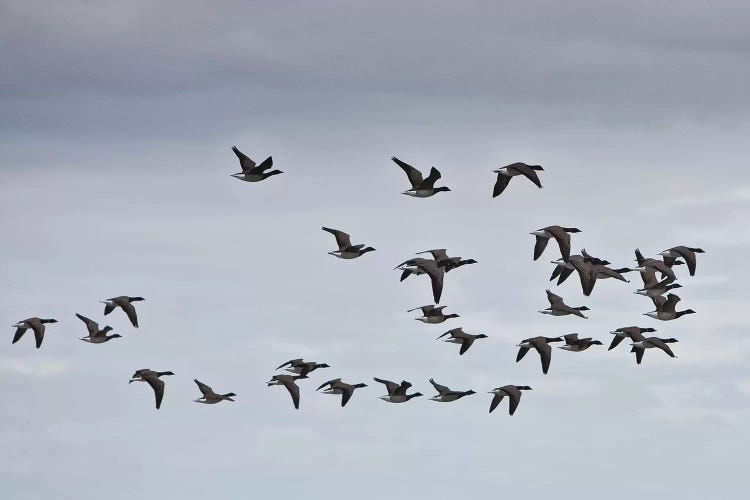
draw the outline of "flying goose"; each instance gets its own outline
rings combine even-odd
[[[614,337],[608,349],[611,350],[618,346],[622,341],[623,339],[628,338],[634,342],[637,342],[645,339],[642,333],[649,333],[656,332],[656,330],[652,328],[643,328],[635,326],[628,327],[622,327],[610,332]]]
[[[557,284],[559,286],[577,269],[569,262],[560,259],[555,261],[550,261],[556,265],[549,280],[552,281],[559,276]],[[599,266],[606,266],[611,264],[609,261],[591,256],[587,253],[585,249],[582,249],[581,254],[569,256],[569,260],[581,260],[587,263]],[[616,271],[625,272],[630,271],[624,268]],[[606,277],[597,275],[597,278],[601,278]]]
[[[505,396],[509,396],[509,415],[513,415],[518,407],[523,390],[532,390],[531,386],[524,386],[506,385],[492,390],[489,393],[494,395],[489,410],[489,414],[496,408]]]
[[[255,162],[245,155],[235,146],[233,146],[232,150],[238,158],[242,169],[242,172],[230,175],[233,177],[248,182],[256,182],[264,180],[269,177],[283,172],[279,170],[265,171],[273,166],[273,158],[270,156],[259,165],[256,166]]]
[[[706,253],[703,249],[684,246],[680,245],[671,248],[660,253],[666,265],[671,266],[677,258],[683,258],[687,265],[690,276],[694,276],[696,268],[696,253]]]
[[[162,376],[170,376],[175,374],[170,371],[159,372],[148,369],[138,369],[133,375],[129,381],[129,383],[140,381],[148,383],[154,391],[155,397],[156,409],[159,409],[164,395],[165,382],[159,378]]]
[[[570,256],[570,233],[578,233],[582,230],[575,228],[567,228],[556,225],[552,225],[535,231],[529,234],[536,236],[536,241],[534,249],[534,260],[537,261],[544,251],[550,238],[554,238],[557,242],[559,246],[561,254],[563,260],[567,261]]]
[[[539,165],[530,165],[520,162],[516,162],[492,171],[498,174],[497,179],[493,189],[493,198],[499,196],[507,187],[512,177],[522,175],[535,184],[538,188],[542,188],[537,172],[545,170]]]
[[[111,298],[100,302],[105,303],[104,315],[105,316],[112,312],[115,308],[119,307],[123,309],[133,326],[138,328],[138,320],[135,308],[131,302],[143,301],[146,300],[142,297],[138,297],[118,296],[120,297]]]
[[[630,282],[621,274],[633,271],[632,269],[628,268],[613,269],[601,264],[597,264],[587,261],[585,257],[576,255],[571,255],[567,261],[561,260],[551,262],[557,265],[550,280],[554,279],[556,273],[560,275],[558,285],[566,279],[573,270],[578,272],[583,292],[586,297],[592,293],[596,280],[601,279],[613,278],[625,282]]]
[[[196,379],[194,380],[203,396],[193,401],[206,404],[215,404],[225,400],[235,402],[232,398],[238,396],[232,392],[221,395],[214,392],[212,388]]]
[[[342,231],[325,227],[322,227],[323,230],[334,235],[339,249],[327,253],[342,259],[353,259],[359,257],[368,252],[374,251],[374,248],[363,244],[353,245],[351,244],[350,235]]]
[[[407,261],[407,267],[403,268],[403,272],[401,278],[402,281],[411,274],[426,274],[430,277],[433,294],[433,299],[435,304],[439,304],[440,298],[442,293],[445,270],[441,267],[439,267],[436,261],[429,259],[416,258]]]
[[[402,193],[414,197],[423,198],[432,196],[438,192],[451,190],[447,187],[434,187],[435,182],[441,178],[440,172],[433,166],[428,177],[423,179],[422,173],[412,166],[400,160],[394,156],[392,160],[404,170],[412,186],[410,189]]]
[[[289,366],[285,371],[300,375],[307,375],[317,369],[331,367],[325,363],[318,363],[313,361],[305,362],[302,358],[298,358],[286,362],[276,368],[278,370],[284,367]]]
[[[442,268],[447,272],[456,268],[464,265],[477,263],[477,261],[473,259],[463,259],[460,257],[449,257],[447,254],[446,249],[434,249],[420,252],[417,252],[417,255],[428,253],[432,255],[434,260],[438,266]]]
[[[416,318],[414,319],[430,324],[438,324],[452,318],[456,318],[461,317],[457,314],[445,314],[441,311],[447,306],[441,306],[437,307],[433,305],[426,305],[420,307],[414,308],[407,311],[410,312],[420,309],[422,312],[422,317]]]
[[[385,385],[388,393],[386,396],[382,396],[378,398],[391,403],[404,403],[415,397],[424,396],[419,392],[407,395],[406,391],[413,385],[409,382],[403,381],[399,384],[387,380],[374,377],[374,380]]]
[[[572,333],[574,334],[563,335],[566,345],[558,347],[561,349],[573,352],[579,352],[583,351],[587,349],[593,345],[603,345],[601,341],[597,340],[592,340],[592,338],[579,338],[577,333]]]
[[[634,270],[644,272],[658,272],[662,275],[660,276],[669,278],[669,284],[670,283],[676,280],[676,276],[671,267],[675,262],[671,260],[671,265],[667,265],[665,261],[651,258],[644,258],[639,249],[636,249],[636,260],[638,263],[638,267],[634,268]]]
[[[41,319],[37,317],[32,317],[12,325],[16,330],[12,343],[13,344],[17,343],[28,329],[32,329],[34,333],[37,350],[41,347],[44,338],[45,328],[45,324],[53,323],[57,323],[57,320],[53,319]]]
[[[299,409],[300,395],[299,388],[295,381],[308,378],[306,374],[296,375],[280,374],[282,375],[274,375],[267,384],[267,386],[282,385],[287,389],[291,396],[295,409]]]
[[[564,340],[560,337],[550,338],[540,336],[535,337],[523,340],[518,346],[520,347],[517,356],[516,362],[519,362],[532,347],[539,353],[541,361],[543,374],[547,374],[550,365],[552,348],[548,343],[557,342]]]
[[[465,391],[455,391],[445,386],[439,384],[435,382],[433,378],[430,378],[429,381],[433,386],[438,393],[439,394],[429,399],[429,400],[440,402],[452,402],[457,400],[465,396],[475,394],[475,391],[471,390]]]
[[[633,342],[632,345],[631,352],[635,352],[637,364],[641,364],[645,350],[649,348],[656,348],[660,349],[673,358],[677,357],[667,344],[670,343],[674,343],[678,342],[675,338],[663,339],[655,337],[650,337],[639,341]]]
[[[115,338],[119,338],[122,336],[118,334],[107,335],[107,332],[113,329],[108,325],[101,329],[99,329],[98,323],[80,314],[76,313],[75,315],[86,324],[89,335],[80,339],[83,341],[96,344],[103,343]]]
[[[645,287],[637,290],[632,293],[646,296],[652,298],[663,295],[669,291],[683,286],[678,283],[673,283],[665,284],[665,281],[669,281],[668,278],[660,282],[656,282],[654,278],[654,284],[651,284],[651,287]]]
[[[343,408],[352,396],[355,389],[360,388],[367,387],[367,384],[362,383],[354,384],[343,383],[340,377],[321,384],[316,390],[320,390],[324,387],[329,386],[324,392],[326,394],[342,394],[341,405]]]
[[[539,312],[543,314],[547,314],[555,316],[574,315],[587,319],[587,317],[582,314],[581,311],[587,311],[590,309],[585,306],[575,307],[571,307],[563,303],[563,298],[553,293],[549,290],[546,290],[548,300],[551,306]]]
[[[696,313],[691,309],[680,311],[676,311],[676,305],[682,299],[675,294],[669,293],[666,298],[662,296],[653,297],[652,299],[657,310],[643,314],[652,318],[664,321],[674,320],[684,315]]]
[[[461,344],[461,346],[459,354],[462,355],[469,349],[476,339],[487,338],[487,335],[483,334],[474,335],[466,333],[459,327],[450,330],[444,333],[435,340],[440,339],[447,335],[451,336],[443,342]]]

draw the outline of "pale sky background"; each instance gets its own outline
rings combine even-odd
[[[0,250],[2,254],[0,315],[7,326],[0,353],[0,497],[10,499],[276,498],[393,499],[509,497],[529,499],[744,498],[750,436],[750,340],[746,313],[750,211],[750,98],[750,2],[733,2],[288,2],[18,1],[0,1]],[[574,277],[556,290],[571,305],[588,305],[590,319],[541,316],[556,246],[534,263],[531,231],[552,224],[579,227],[572,243],[621,267],[632,265],[635,246],[650,256],[675,244],[703,247],[695,278],[680,268],[682,306],[698,313],[667,323],[645,317],[652,303],[632,293],[641,282],[600,281],[592,297],[584,298]],[[462,318],[439,325],[421,325],[407,309],[430,303],[429,281],[418,276],[400,284],[393,266],[420,250],[438,247],[480,262],[449,273],[441,302]],[[556,349],[546,377],[534,352],[516,365],[517,341],[535,335],[555,336],[575,332],[603,340],[606,346],[575,354]],[[655,326],[660,337],[677,337],[677,360],[650,350],[639,367],[625,345],[608,353],[609,330],[628,325]],[[295,411],[284,388],[265,386],[277,365],[298,355],[332,365],[303,382],[301,410]],[[424,200],[402,196],[407,177],[389,159],[394,154],[424,170],[435,164],[453,191]],[[502,196],[492,200],[493,169],[515,161],[542,164],[543,190],[516,178]],[[258,162],[270,154],[284,174],[257,185],[237,181],[233,143]],[[320,225],[339,228],[378,250],[353,262],[326,255],[336,246]],[[38,351],[29,337],[12,346],[12,323],[34,315],[57,318]],[[135,369],[172,370],[161,411],[155,411],[150,388],[126,382]],[[385,390],[372,376],[411,381],[426,397],[396,406],[377,399]],[[489,416],[489,389],[506,384],[531,385],[512,418],[505,403]],[[140,329],[134,330],[120,310],[105,318],[100,300],[120,294],[139,295]],[[337,398],[314,393],[315,386],[334,377],[367,384],[343,410]],[[97,346],[77,340],[86,333],[76,311],[112,327],[125,337]],[[457,347],[433,339],[456,326],[490,336],[459,358]],[[480,393],[451,404],[431,403],[430,376],[451,387]],[[197,405],[194,377],[238,398],[233,404]]]

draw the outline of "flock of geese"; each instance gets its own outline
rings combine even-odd
[[[582,232],[577,228],[552,225],[529,233],[535,237],[533,260],[537,261],[544,253],[550,240],[556,241],[561,257],[550,262],[555,265],[550,279],[560,285],[573,273],[577,273],[584,296],[590,296],[598,280],[610,278],[628,283],[625,273],[639,272],[644,286],[634,292],[652,299],[655,310],[643,314],[657,320],[670,321],[695,312],[691,309],[676,311],[680,298],[671,291],[680,287],[673,267],[685,264],[691,277],[696,272],[696,254],[704,253],[703,249],[679,245],[659,253],[660,258],[644,258],[639,249],[635,250],[637,266],[630,268],[612,268],[609,261],[592,256],[582,249],[580,254],[571,255],[571,234]],[[445,249],[434,249],[414,254],[431,256],[409,258],[393,269],[401,271],[400,278],[402,282],[410,276],[426,276],[430,279],[433,304],[412,308],[408,312],[419,310],[421,314],[416,320],[429,324],[439,324],[460,316],[454,313],[444,314],[445,305],[439,305],[446,273],[478,261],[455,256],[450,258]],[[521,361],[532,348],[540,355],[542,374],[547,374],[550,366],[553,343],[564,342],[561,349],[573,352],[581,352],[603,343],[590,337],[579,338],[577,332],[553,338],[538,336],[520,341],[516,362]],[[609,350],[615,349],[624,339],[629,339],[637,364],[641,364],[646,348],[660,349],[672,358],[677,357],[668,344],[676,343],[677,339],[643,335],[654,333],[654,328],[630,326],[615,329]],[[275,370],[284,369],[287,373],[273,375],[267,386],[284,386],[291,396],[295,409],[300,407],[300,389],[298,382],[318,369],[329,368],[328,364],[298,358],[282,363]],[[392,156],[393,161],[405,172],[411,187],[402,193],[417,198],[427,198],[451,189],[445,186],[435,187],[442,174],[433,166],[427,177],[411,165]],[[543,188],[537,172],[543,171],[542,166],[514,163],[493,171],[497,175],[492,197],[501,195],[514,177],[523,176],[538,187]],[[246,182],[259,182],[284,172],[271,169],[274,163],[271,156],[258,165],[234,146],[242,171],[231,176]],[[363,243],[353,245],[349,233],[323,226],[322,231],[332,234],[338,248],[327,253],[341,259],[356,259],[376,249]],[[174,372],[138,369],[128,382],[146,382],[154,391],[156,408],[160,409],[165,389],[164,376],[173,376]],[[380,399],[392,403],[404,403],[423,395],[419,392],[408,393],[413,384],[405,380],[399,383],[375,377],[374,381],[384,385],[386,392]],[[493,395],[488,412],[493,411],[506,396],[509,401],[509,415],[515,414],[523,391],[533,390],[527,385],[504,385],[487,392]],[[42,345],[47,324],[57,323],[56,319],[33,317],[12,325],[16,329],[12,344],[17,343],[29,329],[33,332],[38,350]],[[76,317],[85,324],[88,334],[79,340],[94,344],[102,344],[120,337],[109,325],[101,328],[96,321],[77,313]],[[367,387],[366,383],[346,383],[340,377],[322,383],[317,389],[325,394],[341,395],[341,407],[345,407],[357,389]],[[571,306],[548,289],[546,295],[550,306],[538,312],[554,316],[571,315],[586,319],[584,312],[590,309],[585,306]],[[103,301],[105,317],[119,307],[126,314],[133,327],[139,328],[134,302],[144,301],[143,297],[119,296]],[[485,334],[471,334],[458,327],[447,331],[435,339],[460,345],[459,355],[464,355],[477,340],[487,338]],[[472,390],[454,390],[430,378],[430,382],[436,392],[431,401],[451,402],[476,393]],[[202,395],[195,402],[210,404],[234,400],[235,392],[220,394],[201,381],[193,379]]]

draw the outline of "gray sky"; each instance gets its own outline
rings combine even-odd
[[[746,308],[750,211],[747,138],[750,131],[750,5],[746,2],[405,2],[0,2],[0,138],[0,224],[2,297],[0,315],[9,324],[0,354],[0,376],[5,397],[0,404],[0,496],[19,500],[68,497],[82,499],[300,497],[404,499],[517,495],[526,498],[630,499],[634,497],[743,498],[750,401]],[[600,281],[592,297],[582,297],[576,278],[555,289],[569,304],[590,306],[590,320],[541,316],[556,246],[532,263],[532,230],[552,224],[580,227],[572,242],[623,267],[632,265],[635,246],[650,255],[680,243],[704,248],[695,278],[680,269],[682,304],[699,313],[669,323],[641,316],[653,308],[630,284]],[[659,337],[678,337],[677,360],[649,350],[641,367],[625,349],[554,352],[550,372],[544,377],[534,353],[516,365],[516,343],[527,336],[578,333],[608,342],[613,328],[632,325],[657,327]],[[418,324],[406,310],[430,302],[429,282],[418,277],[400,284],[394,266],[415,252],[436,247],[480,262],[448,274],[442,303],[462,318],[438,326]],[[416,389],[431,397],[428,379],[481,394],[444,406],[423,398],[395,406],[376,399],[385,392],[371,377],[412,380]],[[264,386],[279,363],[300,356],[332,364],[302,383],[301,411],[295,411],[284,388]],[[423,169],[436,165],[453,191],[422,200],[402,196],[407,178],[389,159],[393,154]],[[515,161],[543,164],[543,190],[516,178],[500,198],[492,199],[493,169]],[[233,143],[257,161],[271,155],[284,174],[257,185],[237,182]],[[339,227],[378,250],[352,262],[329,257],[335,242],[319,226]],[[13,346],[11,323],[33,315],[57,318],[39,351],[27,337]],[[161,411],[155,411],[149,387],[126,383],[134,369],[172,370]],[[506,384],[531,385],[513,418],[505,405],[488,416],[489,389]],[[99,300],[120,294],[139,295],[140,330],[133,330],[120,310],[105,318]],[[313,393],[318,384],[335,377],[369,384],[342,410],[337,398]],[[75,311],[113,327],[125,337],[100,346],[79,342],[85,330]],[[463,356],[434,337],[455,326],[488,335]],[[239,397],[234,404],[196,405],[193,377]]]

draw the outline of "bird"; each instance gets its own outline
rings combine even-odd
[[[633,271],[629,268],[612,269],[602,264],[596,264],[582,255],[571,255],[567,261],[562,260],[552,261],[556,266],[550,279],[551,282],[559,274],[558,285],[565,281],[571,272],[574,270],[578,272],[583,292],[585,296],[589,296],[592,292],[597,279],[614,278],[621,281],[630,282],[621,274]]]
[[[423,178],[422,173],[412,166],[400,160],[394,156],[391,159],[404,170],[412,187],[408,190],[402,193],[414,197],[423,198],[432,196],[439,192],[446,191],[450,191],[450,188],[444,186],[436,188],[434,186],[435,182],[441,178],[441,174],[435,167],[431,167],[430,173],[427,178]]]
[[[422,312],[422,317],[413,319],[430,324],[438,324],[452,318],[456,318],[461,317],[457,314],[444,314],[443,310],[446,306],[425,305],[408,310],[407,312],[411,312],[420,309]]]
[[[342,259],[353,259],[361,256],[368,252],[374,251],[375,248],[362,244],[354,245],[351,244],[350,235],[342,231],[325,227],[322,227],[323,230],[332,234],[335,238],[339,249],[337,250],[328,252],[329,254]]]
[[[343,408],[350,399],[357,388],[367,387],[367,384],[363,383],[353,384],[343,383],[340,377],[321,384],[316,390],[320,390],[324,387],[329,386],[324,392],[326,394],[342,394],[341,405]]]
[[[232,392],[221,395],[214,392],[212,388],[196,379],[194,380],[203,396],[193,401],[206,404],[215,404],[225,400],[228,401],[235,402],[232,398],[238,396]]]
[[[429,253],[433,256],[433,260],[437,263],[438,267],[443,268],[447,272],[456,268],[464,265],[477,263],[477,261],[473,259],[463,259],[460,257],[449,257],[447,254],[446,249],[435,249],[419,252],[417,252],[417,255]]]
[[[518,406],[523,390],[534,390],[529,386],[525,386],[508,385],[496,388],[489,392],[489,393],[494,395],[490,405],[489,412],[490,414],[496,408],[505,396],[509,396],[509,415],[513,416]]]
[[[424,395],[419,392],[407,395],[406,392],[412,385],[409,381],[403,381],[399,384],[387,380],[374,377],[374,380],[385,385],[387,390],[387,395],[378,398],[391,403],[405,403],[413,398],[422,396]]]
[[[587,311],[590,309],[585,306],[575,307],[571,307],[563,303],[563,298],[553,293],[549,290],[546,290],[548,300],[551,306],[539,312],[543,314],[547,314],[555,316],[574,315],[587,319],[587,317],[582,314],[581,311]]]
[[[99,329],[98,323],[80,314],[76,313],[75,315],[86,324],[89,335],[80,339],[83,341],[95,344],[103,343],[115,338],[119,338],[122,336],[118,334],[107,335],[107,333],[113,329],[108,325],[101,329]]]
[[[507,187],[512,177],[522,175],[535,184],[539,188],[543,188],[537,172],[545,170],[539,165],[530,165],[520,162],[516,162],[492,171],[498,175],[493,190],[493,198],[499,196]]]
[[[649,348],[656,348],[660,349],[673,358],[677,357],[667,344],[679,342],[675,338],[662,339],[655,337],[649,337],[642,340],[631,343],[631,352],[635,352],[637,364],[641,364],[645,350]]]
[[[296,359],[290,360],[277,367],[276,370],[280,369],[287,366],[286,371],[300,375],[307,375],[317,369],[331,367],[325,363],[319,363],[312,361],[306,362],[301,358]]]
[[[445,386],[439,384],[435,382],[433,378],[430,378],[429,381],[433,386],[438,393],[439,394],[429,399],[429,400],[440,402],[452,402],[457,400],[465,396],[475,394],[475,391],[471,390],[465,391],[455,391]]]
[[[637,290],[632,293],[646,296],[652,298],[663,295],[669,291],[683,286],[678,283],[673,283],[665,284],[664,281],[668,281],[668,279],[660,282],[656,282],[655,275],[651,274],[654,278],[653,283],[650,284],[650,287],[645,287]]]
[[[643,333],[652,333],[657,331],[653,328],[643,328],[635,326],[631,326],[627,327],[621,327],[609,333],[614,335],[613,339],[608,349],[611,350],[618,346],[622,341],[623,339],[628,338],[634,342],[637,342],[645,339]]]
[[[165,376],[172,376],[175,374],[170,371],[166,371],[160,372],[149,369],[138,369],[133,375],[129,381],[129,383],[140,381],[148,383],[154,391],[155,397],[156,409],[160,409],[164,394],[165,382],[159,378]]]
[[[559,246],[561,254],[563,260],[567,261],[570,256],[570,233],[578,233],[583,231],[577,228],[569,228],[553,225],[535,231],[529,234],[536,236],[536,241],[534,249],[534,261],[538,260],[544,251],[550,238],[554,238],[557,242]]]
[[[444,333],[435,340],[437,340],[447,335],[451,336],[443,342],[461,344],[459,355],[463,355],[468,350],[476,339],[487,338],[487,335],[483,334],[474,335],[466,333],[459,327],[450,330]]]
[[[410,267],[404,268],[401,278],[401,282],[410,274],[426,274],[430,277],[433,294],[433,300],[435,304],[439,304],[443,286],[445,270],[437,264],[436,260],[417,258],[406,261],[412,264],[405,264]]]
[[[291,396],[295,409],[299,409],[300,399],[300,394],[298,385],[296,383],[297,380],[308,378],[306,374],[296,375],[280,374],[282,375],[274,375],[267,384],[267,386],[282,385],[287,389]]]
[[[516,362],[519,362],[532,347],[539,353],[541,361],[543,374],[547,374],[550,365],[552,348],[548,343],[564,341],[561,337],[550,338],[541,336],[530,338],[524,340],[518,345],[520,348],[517,355]]]
[[[32,329],[34,333],[37,350],[41,347],[44,338],[45,328],[46,330],[45,324],[57,323],[57,319],[42,319],[37,317],[33,317],[24,320],[12,325],[16,330],[12,343],[13,344],[17,343],[28,329]]]
[[[111,298],[101,302],[105,304],[104,316],[105,316],[112,312],[117,307],[121,307],[134,327],[139,328],[138,320],[135,308],[131,302],[143,301],[146,300],[142,297],[138,297],[118,296],[120,297]]]
[[[689,271],[690,276],[694,276],[696,269],[696,253],[705,253],[704,249],[684,246],[680,245],[661,252],[660,253],[666,265],[668,266],[680,257],[684,259]]]
[[[564,346],[560,346],[559,348],[565,350],[573,352],[579,352],[583,351],[587,349],[593,345],[603,345],[601,341],[597,340],[593,340],[590,337],[586,338],[578,338],[578,334],[574,333],[572,334],[568,334],[563,336],[566,343]]]
[[[256,182],[264,180],[271,176],[284,173],[280,170],[265,171],[273,166],[273,158],[270,156],[259,165],[256,166],[256,163],[244,154],[235,146],[233,146],[232,150],[238,158],[243,172],[233,174],[230,176],[248,182]]]
[[[670,265],[667,265],[666,261],[650,258],[643,258],[639,249],[636,249],[636,260],[639,265],[633,270],[644,272],[658,272],[662,275],[660,276],[669,278],[669,283],[676,280],[676,276]],[[674,260],[670,263],[674,264]]]
[[[691,309],[680,311],[676,311],[676,305],[682,299],[675,294],[669,293],[665,299],[663,296],[653,297],[652,299],[657,310],[643,314],[652,318],[664,321],[674,320],[683,316],[683,315],[696,313]]]

